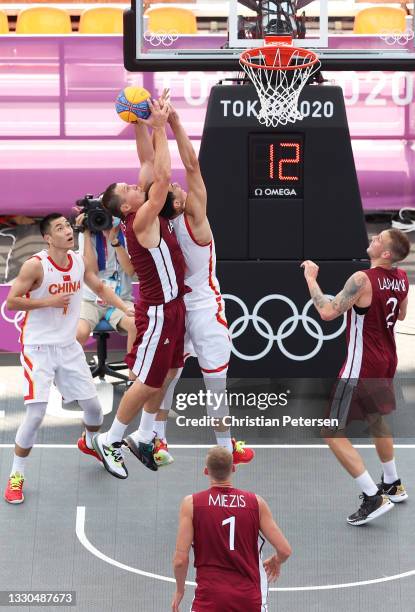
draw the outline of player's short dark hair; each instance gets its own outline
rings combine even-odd
[[[115,188],[117,187],[117,183],[111,183],[102,194],[102,204],[105,209],[112,215],[119,218],[123,219],[124,216],[121,210],[122,200],[120,196],[115,193]]]
[[[46,234],[50,232],[51,222],[57,219],[64,217],[63,213],[53,212],[41,219],[39,226],[40,232],[42,236],[42,238]]]
[[[390,240],[390,249],[392,254],[392,258],[393,262],[398,262],[404,260],[409,254],[411,245],[407,235],[403,231],[396,229],[389,229],[388,232],[388,236]]]
[[[233,458],[231,452],[225,448],[217,446],[209,450],[206,460],[206,465],[210,475],[214,480],[219,482],[226,481],[230,476],[232,472],[233,462]]]
[[[174,196],[173,191],[169,190],[167,194],[166,200],[164,205],[162,209],[159,214],[163,217],[167,219],[170,219],[175,217],[176,213],[174,206],[175,197]]]

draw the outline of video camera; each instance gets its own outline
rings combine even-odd
[[[76,205],[80,209],[80,213],[84,213],[85,215],[82,225],[79,227],[79,231],[83,232],[86,228],[91,232],[95,233],[109,229],[113,226],[112,219],[112,215],[103,207],[101,198],[95,197],[91,194],[86,194],[84,198],[76,201]]]

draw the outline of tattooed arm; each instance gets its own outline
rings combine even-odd
[[[354,305],[362,295],[366,289],[368,280],[367,275],[363,272],[356,272],[347,280],[343,289],[331,300],[323,294],[317,282],[318,266],[307,259],[302,265],[304,269],[304,275],[315,307],[323,320],[332,320],[340,316]]]

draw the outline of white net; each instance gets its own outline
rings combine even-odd
[[[257,91],[261,107],[258,116],[259,122],[269,127],[293,123],[303,118],[298,106],[299,97],[304,86],[312,75],[321,68],[318,60],[313,63],[316,57],[314,53],[303,49],[282,46],[276,48],[274,57],[270,63],[270,53],[265,46],[264,51],[258,48],[255,57],[242,54],[240,64],[254,85]],[[271,65],[275,69],[268,69]]]

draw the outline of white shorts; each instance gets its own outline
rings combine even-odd
[[[228,367],[231,351],[231,343],[227,326],[223,317],[217,317],[217,308],[204,308],[202,309],[186,311],[186,328],[184,348],[184,358],[192,356],[197,358],[202,372],[207,373],[216,373],[224,370]]]
[[[65,402],[89,399],[98,395],[82,346],[76,341],[67,346],[45,345],[25,345],[20,357],[24,372],[24,400],[25,404],[37,402],[48,402],[51,385],[54,381]]]

